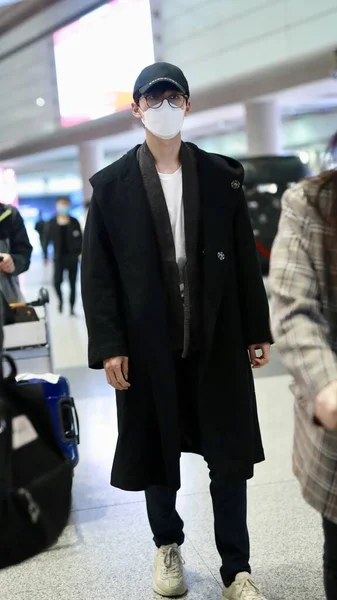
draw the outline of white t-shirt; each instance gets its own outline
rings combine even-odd
[[[183,193],[182,178],[182,168],[180,167],[174,174],[166,174],[158,173],[161,183],[167,206],[169,214],[175,246],[176,258],[180,273],[181,288],[183,292],[182,282],[183,282],[182,272],[183,268],[186,263],[185,225],[184,220]]]

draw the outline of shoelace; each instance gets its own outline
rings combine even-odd
[[[179,549],[171,547],[165,552],[164,563],[165,567],[164,574],[166,576],[171,575],[175,576],[180,575],[181,571],[181,566],[185,563],[181,556]]]
[[[246,579],[240,582],[236,582],[234,586],[237,586],[239,593],[239,598],[246,600],[256,600],[257,597],[263,600],[263,597],[259,589],[251,578],[247,577]]]

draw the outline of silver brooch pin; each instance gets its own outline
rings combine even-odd
[[[240,182],[237,180],[233,180],[231,183],[231,187],[234,189],[239,189],[241,186]]]

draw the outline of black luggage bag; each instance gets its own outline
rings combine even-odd
[[[7,358],[11,368],[9,377],[4,378],[0,368],[0,569],[17,564],[43,551],[56,542],[68,522],[71,506],[71,494],[73,475],[73,469],[69,459],[65,458],[56,438],[41,386],[37,385],[20,386],[15,382],[16,370],[13,361]]]

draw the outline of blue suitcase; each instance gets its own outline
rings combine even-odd
[[[43,389],[44,397],[49,409],[54,430],[64,455],[69,458],[74,468],[78,464],[79,460],[78,446],[79,442],[79,422],[74,400],[70,394],[69,382],[63,377],[59,377],[58,383],[51,383],[41,378],[37,377],[36,378],[22,381],[18,385],[33,384],[41,385]]]

